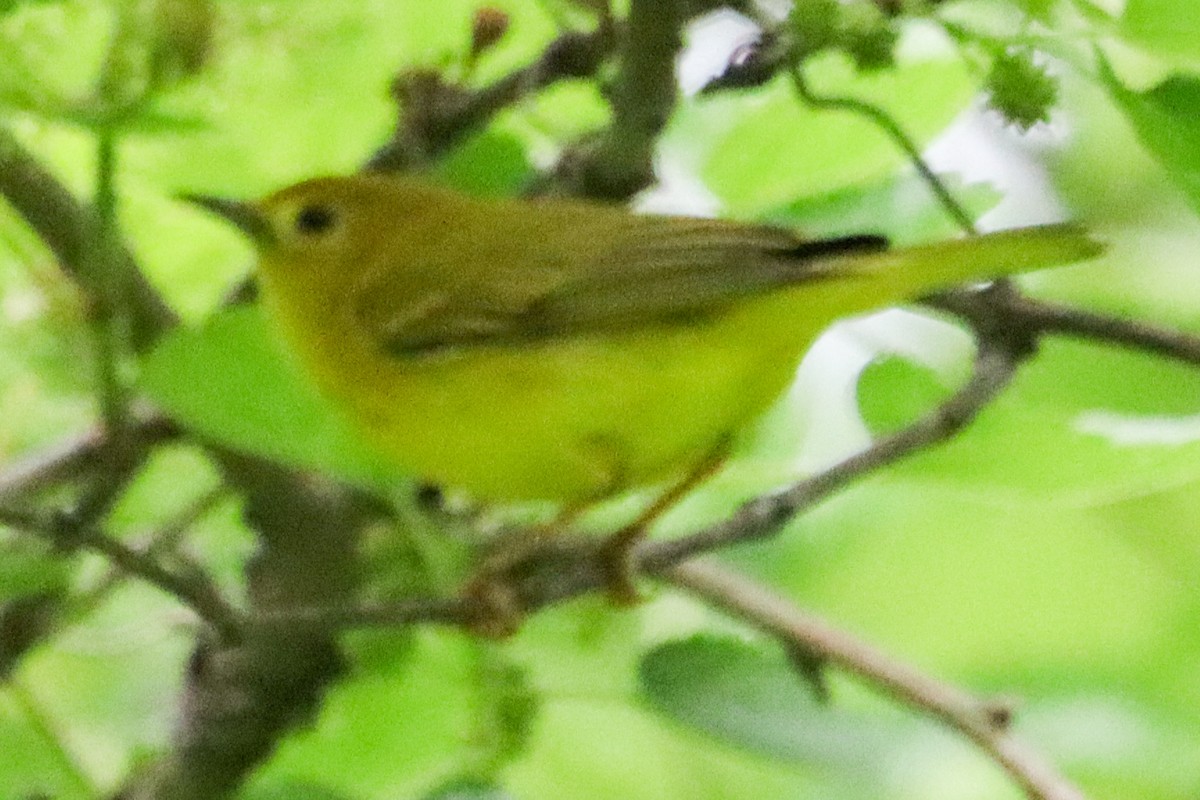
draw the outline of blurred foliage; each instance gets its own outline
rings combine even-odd
[[[727,555],[737,567],[948,681],[1023,698],[1016,729],[1099,800],[1173,800],[1200,795],[1200,530],[1200,374],[1146,355],[1053,340],[964,435],[857,485],[793,523],[778,539]],[[580,22],[585,4],[537,0],[490,2],[508,15],[508,32],[467,67],[475,0],[396,2],[292,0],[9,0],[0,4],[0,121],[82,197],[93,183],[95,130],[119,128],[121,222],[141,266],[186,323],[140,366],[140,387],[204,435],[371,486],[397,482],[296,376],[254,309],[219,310],[222,299],[250,270],[251,253],[235,235],[175,199],[182,191],[250,196],[314,174],[354,171],[389,134],[388,80],[402,67],[437,67],[477,87],[535,58],[563,21]],[[502,645],[434,629],[345,637],[355,670],[330,692],[317,721],[289,737],[242,791],[243,798],[561,798],[693,798],[826,797],[1017,798],[1017,792],[968,746],[833,676],[831,705],[821,705],[776,648],[683,597],[663,591],[633,612],[588,599],[542,613]],[[789,23],[810,48],[805,73],[815,90],[875,102],[937,156],[934,166],[984,225],[1029,221],[1029,207],[1085,219],[1111,243],[1106,260],[1025,279],[1032,294],[1200,332],[1199,185],[1200,7],[1192,0],[970,0],[881,4],[923,11],[897,21],[869,4],[800,2]],[[171,601],[93,558],[67,557],[0,528],[0,620],[25,620],[38,634],[4,668],[0,692],[0,800],[100,798],[167,743],[194,634]],[[816,233],[880,230],[907,242],[955,233],[893,143],[860,116],[803,107],[784,74],[756,88],[684,98],[659,145],[663,185],[643,203],[797,225]],[[970,351],[950,326],[892,314],[838,326],[817,345],[790,393],[750,436],[732,467],[671,514],[664,529],[684,532],[924,414],[964,379]],[[83,302],[46,249],[6,207],[0,207],[0,470],[89,428],[96,419]],[[157,452],[108,518],[113,536],[151,542],[183,514],[194,514],[176,543],[236,598],[255,543],[203,450],[184,444]],[[469,192],[510,195],[608,116],[600,84],[574,80],[514,105],[435,167],[435,175]],[[59,627],[41,632],[29,611],[53,600]],[[435,561],[436,540],[393,559]],[[1057,82],[1059,102],[1045,119],[1049,73]],[[726,52],[746,44],[732,25]]]

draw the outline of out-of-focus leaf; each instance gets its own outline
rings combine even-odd
[[[23,7],[61,2],[63,0],[0,0],[0,16],[19,10]]]
[[[288,3],[224,4],[221,12],[222,40],[205,73],[191,85],[163,98],[158,111],[185,116],[198,110],[210,122],[210,129],[186,138],[144,142],[126,158],[173,189],[223,194],[261,194],[312,175],[353,172],[385,139],[397,113],[387,85],[400,68],[454,67],[469,51],[472,17],[480,4],[469,0],[447,0],[433,14],[422,4],[329,3],[300,0]],[[555,29],[541,5],[533,0],[506,0],[487,4],[506,13],[513,20],[507,33],[478,63],[473,80],[480,84],[533,59]]]
[[[61,744],[39,724],[37,707],[30,708],[18,692],[7,688],[0,692],[0,753],[4,754],[0,775],[3,780],[3,796],[7,798],[28,798],[51,796],[58,800],[87,800],[94,797],[94,788],[86,785],[72,765],[64,759]]]
[[[185,426],[232,447],[305,468],[323,470],[354,481],[401,480],[354,432],[304,378],[255,306],[220,313],[202,326],[173,331],[144,362],[143,386],[158,403]]]
[[[252,783],[268,783],[281,780],[309,781],[350,797],[420,797],[460,773],[477,752],[475,705],[478,689],[473,670],[475,642],[454,634],[421,629],[415,637],[412,657],[395,662],[389,670],[354,676],[330,690],[317,720],[282,743],[269,763],[260,769]]]
[[[502,787],[489,781],[473,778],[457,779],[425,796],[424,800],[513,800],[513,796]]]
[[[1016,0],[1016,2],[1025,13],[1033,18],[1045,21],[1050,21],[1050,13],[1058,0]]]
[[[922,415],[927,413],[948,396],[951,390],[931,371],[903,358],[886,357],[869,365],[860,376],[858,398],[859,410],[869,429],[877,435],[885,435],[912,423]]]
[[[1173,651],[1179,617],[1190,613],[1188,584],[1174,579],[1175,565],[1148,556],[1155,547],[1153,526],[1131,528],[1111,515],[1108,505],[1083,512],[1077,508],[1015,500],[1009,496],[907,476],[883,476],[829,501],[766,551],[738,557],[739,568],[828,614],[881,645],[938,668],[938,673],[968,681],[994,681],[1009,690],[1026,675],[1042,676],[1047,694],[1058,695],[1065,679],[1080,687],[1107,687],[1121,675],[1158,676],[1166,654]]]
[[[43,768],[48,777],[65,768],[71,786],[88,783],[92,790],[82,796],[93,796],[96,785],[115,785],[126,773],[136,751],[157,747],[168,740],[177,720],[175,709],[187,658],[195,643],[192,633],[171,623],[179,618],[179,604],[156,589],[133,579],[107,592],[86,617],[71,619],[71,625],[61,628],[49,644],[27,653],[22,663],[22,682],[29,687],[25,712],[33,716],[25,724],[41,732],[57,763]],[[0,764],[9,767],[9,750],[0,749],[5,755]],[[67,747],[74,757],[63,763],[63,750]],[[45,720],[64,721],[46,730]],[[7,693],[0,690],[0,706]],[[0,739],[6,725],[0,721]]]
[[[645,655],[639,673],[644,697],[658,711],[679,722],[739,747],[780,759],[848,765],[866,769],[870,763],[882,764],[888,741],[881,724],[822,703],[794,666],[781,656],[769,656],[761,650],[733,639],[698,635],[688,640],[665,643]]]
[[[1131,91],[1122,84],[1105,61],[1100,60],[1100,75],[1112,96],[1133,125],[1141,141],[1162,165],[1167,174],[1185,193],[1195,210],[1200,213],[1200,77],[1180,74],[1173,75],[1149,90],[1142,92]],[[1192,33],[1200,33],[1199,23]],[[1200,6],[1194,6],[1196,13],[1200,13]]]
[[[239,794],[239,800],[351,800],[349,795],[336,792],[315,782],[310,782],[287,780],[282,780],[275,782],[265,782],[253,785],[245,791]]]
[[[519,194],[522,187],[530,181],[534,174],[523,144],[513,135],[497,133],[485,133],[471,139],[439,164],[438,174],[446,183],[463,192],[481,196],[511,196]]]
[[[152,108],[128,119],[122,126],[123,133],[138,135],[170,135],[182,136],[207,130],[210,126],[206,118],[200,115]],[[81,109],[68,107],[52,115],[64,122],[76,124],[85,127],[101,127],[105,120],[102,115],[85,108]]]
[[[1127,37],[1143,45],[1156,56],[1178,57],[1195,62],[1200,61],[1200,6],[1191,0],[1127,0],[1120,21],[1120,28]]]
[[[48,554],[44,548],[30,545],[26,539],[18,538],[8,541],[0,541],[0,602],[27,596],[46,593],[53,594],[65,588],[69,574],[66,559]]]

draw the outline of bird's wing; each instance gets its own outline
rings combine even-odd
[[[411,355],[454,348],[534,343],[582,335],[630,330],[697,319],[725,307],[732,301],[777,287],[836,275],[848,265],[836,255],[884,249],[886,241],[873,235],[804,242],[786,230],[704,219],[640,217],[623,213],[600,213],[593,207],[553,206],[513,215],[498,230],[484,231],[461,227],[425,251],[415,243],[402,273],[393,266],[382,266],[360,291],[355,307],[361,321],[383,349],[396,355]]]

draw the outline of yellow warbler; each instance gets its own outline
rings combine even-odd
[[[1095,256],[1099,247],[1073,225],[1050,225],[891,251],[879,236],[807,242],[789,230],[717,220],[637,215],[616,207],[564,200],[478,200],[409,177],[357,176],[311,179],[251,204],[198,198],[248,232],[259,248],[262,293],[282,332],[321,390],[404,468],[425,479],[491,499],[546,499],[577,503],[688,472],[783,392],[808,344],[834,320],[960,282],[1049,267]]]

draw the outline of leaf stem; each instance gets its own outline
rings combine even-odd
[[[826,110],[840,110],[863,116],[887,135],[906,155],[953,221],[967,234],[977,235],[978,231],[971,216],[956,199],[945,184],[925,161],[917,145],[891,116],[877,106],[859,99],[839,96],[826,96],[815,93],[807,83],[800,65],[793,65],[789,71],[796,94],[806,103],[815,108]]]
[[[128,393],[120,374],[120,364],[123,353],[126,327],[125,296],[121,265],[115,257],[117,237],[117,202],[115,180],[118,159],[116,132],[106,124],[99,133],[97,143],[97,170],[94,202],[95,222],[91,252],[92,268],[98,290],[93,298],[90,318],[93,340],[96,375],[96,389],[100,415],[105,428],[114,440],[121,440],[128,426]]]

